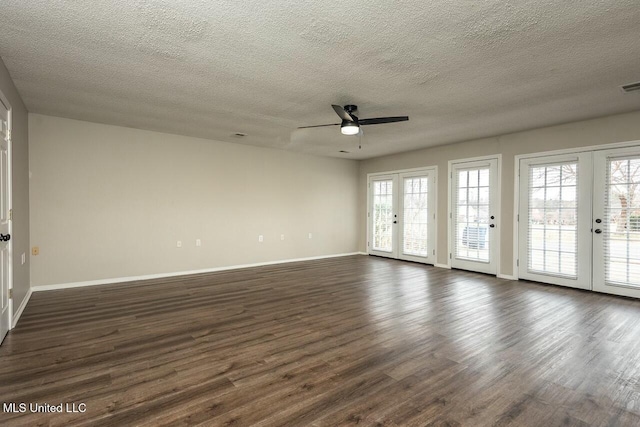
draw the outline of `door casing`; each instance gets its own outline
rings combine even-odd
[[[380,256],[384,256],[396,259],[425,263],[435,265],[437,258],[437,184],[438,170],[437,166],[428,166],[424,167],[398,170],[367,174],[367,215],[366,230],[367,254]],[[403,210],[403,203],[399,199],[404,195],[402,188],[404,177],[419,176],[424,173],[428,174],[431,181],[428,208],[430,212],[430,227],[432,227],[429,236],[433,238],[426,258],[408,255],[403,254],[401,247],[402,239],[400,235],[402,231],[400,227],[404,225]],[[398,210],[398,223],[394,230],[394,250],[390,253],[380,253],[372,249],[371,237],[373,216],[371,211],[372,199],[372,193],[370,185],[373,179],[391,179],[396,176],[394,187],[394,193],[395,205]]]
[[[10,295],[13,291],[13,236],[12,211],[12,140],[11,136],[12,130],[12,109],[8,100],[0,90],[0,101],[7,110],[7,125],[9,137],[7,143],[7,204],[6,208],[8,212],[7,231],[12,237],[6,244],[8,257],[6,277],[8,282],[7,285],[7,291]],[[7,327],[9,331],[14,328],[13,313],[13,296],[8,297],[8,323]],[[3,339],[0,336],[0,341]]]
[[[606,152],[621,149],[640,150],[640,140],[634,140],[630,141],[596,145],[567,149],[555,150],[515,156],[514,163],[514,181],[513,236],[513,247],[519,250],[514,250],[513,257],[513,281],[522,278],[519,272],[520,250],[521,250],[519,232],[519,213],[522,194],[521,193],[521,160],[534,159],[543,157],[567,155],[575,155],[587,152],[593,152],[594,159],[598,152]],[[627,296],[632,296],[638,291],[635,289],[627,289],[623,287],[615,287],[618,292],[611,292],[611,289],[602,289],[592,285],[594,291],[610,293]],[[596,274],[600,274],[598,269],[603,267],[596,267],[594,262],[592,278],[596,278]],[[605,183],[593,183],[596,185],[602,185]],[[594,193],[597,192],[594,185]],[[610,286],[606,288],[614,288]]]

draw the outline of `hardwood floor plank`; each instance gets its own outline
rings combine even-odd
[[[640,426],[640,301],[529,282],[512,282],[484,275],[374,257],[354,256],[136,282],[34,293],[17,328],[10,332],[0,349],[0,402],[87,403],[86,413],[0,413],[0,425],[87,426],[188,426],[475,426]]]

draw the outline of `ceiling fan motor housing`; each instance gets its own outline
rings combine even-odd
[[[344,108],[344,110],[350,114],[354,114],[357,110],[357,106],[355,105],[345,105]]]

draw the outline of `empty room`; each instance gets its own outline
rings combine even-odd
[[[0,12],[0,426],[639,426],[640,420],[640,10],[637,0],[564,2],[499,0],[326,2],[164,0],[100,1],[2,0]]]

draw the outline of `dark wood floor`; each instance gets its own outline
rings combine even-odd
[[[133,425],[276,426],[337,426],[348,425],[403,426],[450,425],[478,426],[507,425],[550,426],[561,425],[640,426],[640,301],[525,282],[512,282],[489,276],[373,257],[355,256],[152,281],[35,293],[17,326],[0,348],[0,398],[1,402],[86,403],[87,412],[71,414],[0,414],[0,425],[66,425],[119,426]]]

